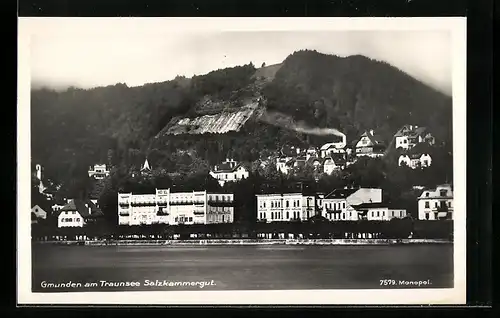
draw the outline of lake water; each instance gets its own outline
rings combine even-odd
[[[66,246],[46,244],[34,244],[32,248],[33,271],[32,291],[36,292],[146,290],[241,290],[312,289],[347,289],[388,288],[379,284],[381,279],[417,281],[426,281],[430,283],[426,288],[453,288],[453,244],[362,246],[198,246]],[[100,281],[129,283],[136,282],[139,286],[113,287]],[[73,287],[55,287],[60,283],[74,283]],[[42,287],[42,282],[55,285]],[[158,283],[153,286],[145,280]],[[409,286],[393,286],[393,288],[404,288]]]

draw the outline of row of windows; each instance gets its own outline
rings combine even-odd
[[[345,209],[346,207],[346,203],[344,202],[338,202],[338,204],[336,203],[326,203],[325,206],[328,209],[336,210],[340,210],[342,205],[342,209]]]
[[[191,222],[193,221],[193,217],[175,217],[175,222],[181,222],[179,223],[186,222]]]
[[[294,207],[300,207],[300,200],[285,200],[284,203],[284,207],[289,208],[291,204]],[[275,201],[271,201],[270,206],[272,208],[282,208],[282,200],[273,200]],[[260,208],[266,208],[266,201],[263,201],[260,206]],[[308,198],[307,201],[307,206],[308,208],[311,204],[311,198]]]
[[[272,220],[279,219],[283,219],[283,216],[285,216],[284,219],[290,219],[292,215],[293,220],[294,219],[299,219],[301,213],[296,211],[292,213],[291,213],[288,211],[284,213],[282,212],[271,212],[270,215],[270,219]],[[259,219],[267,219],[266,217],[266,213],[262,212],[260,213],[259,214]],[[308,211],[307,216],[309,219],[309,213]]]
[[[430,204],[429,201],[425,201],[425,208],[430,208]],[[438,208],[439,206],[438,202],[435,202],[435,208]],[[441,205],[442,207],[446,206],[446,203],[442,201],[441,204],[443,205]],[[450,200],[447,204],[448,207],[451,207],[451,202]]]
[[[372,217],[385,217],[386,215],[385,211],[376,211],[376,214],[375,211],[372,211],[371,214]],[[391,213],[389,213],[388,211],[387,216],[392,216],[392,217],[396,216],[395,213],[395,211],[391,211]],[[401,211],[399,212],[400,216],[403,216],[403,212]]]
[[[61,222],[80,222],[81,220],[81,218],[77,218],[79,217],[75,218],[63,218],[62,217]]]

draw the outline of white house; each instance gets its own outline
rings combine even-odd
[[[358,141],[355,146],[356,156],[383,157],[386,148],[382,138],[376,135],[372,129],[363,133]]]
[[[406,209],[397,208],[391,207],[385,203],[380,202],[378,203],[365,203],[352,206],[358,213],[358,218],[367,220],[376,221],[389,221],[392,219],[398,218],[401,219],[406,217],[407,215]]]
[[[91,201],[87,201],[72,199],[70,199],[68,203],[59,211],[58,220],[58,228],[67,227],[82,227],[89,222],[94,221],[98,218],[102,217],[102,213]]]
[[[316,214],[316,197],[313,195],[305,195],[301,193],[287,193],[283,194],[264,194],[256,195],[257,201],[257,221],[273,222],[299,220],[305,221],[312,217]]]
[[[106,165],[107,164],[95,164],[94,166],[89,168],[88,172],[88,176],[93,178],[97,180],[101,180],[109,176],[110,172],[107,168]]]
[[[226,159],[226,161],[217,166],[215,166],[213,170],[210,171],[210,175],[218,181],[222,187],[227,182],[231,182],[238,181],[242,179],[248,178],[250,172],[244,166],[231,159]]]
[[[144,194],[118,193],[118,219],[120,225],[127,225],[131,226],[144,224],[149,225],[158,223],[175,225],[180,224],[200,224],[223,223],[232,223],[234,220],[234,195],[225,193],[208,193],[204,191],[180,192],[171,192],[170,189],[156,189],[156,194]]]
[[[436,187],[436,189],[424,190],[418,199],[418,218],[421,220],[428,220],[449,219],[453,219],[453,191],[452,186],[448,184],[444,184]]]
[[[432,164],[432,159],[430,155],[425,153],[421,154],[416,153],[414,154],[404,154],[400,155],[399,160],[398,159],[399,166],[405,165],[413,169],[415,169],[421,167],[428,167]]]
[[[412,148],[420,143],[426,143],[430,145],[434,145],[435,139],[426,127],[421,127],[414,125],[405,125],[394,135],[395,139],[395,148],[397,149],[399,148],[407,150]]]

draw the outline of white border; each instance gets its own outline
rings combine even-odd
[[[382,304],[389,305],[412,304],[465,304],[466,298],[466,33],[466,18],[451,18],[223,18],[41,18],[19,18],[18,53],[18,204],[18,238],[17,242],[18,258],[18,304],[138,304],[207,305],[254,304],[286,305],[297,304],[352,304],[369,305]],[[454,265],[455,287],[451,289],[343,290],[234,291],[174,291],[59,293],[31,293],[31,282],[30,213],[21,213],[30,209],[30,39],[32,30],[43,28],[45,33],[57,29],[59,33],[70,20],[72,24],[79,24],[83,33],[96,32],[102,34],[110,27],[130,28],[131,32],[145,32],[154,28],[217,31],[261,31],[280,30],[285,31],[310,30],[324,31],[371,30],[446,30],[452,33],[453,84],[453,127],[455,215],[454,228]],[[103,28],[103,23],[109,24]]]

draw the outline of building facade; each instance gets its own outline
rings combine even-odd
[[[88,176],[97,180],[101,180],[109,176],[110,175],[110,171],[107,168],[106,164],[95,164],[94,166],[89,168],[88,172]]]
[[[156,194],[144,194],[118,193],[118,220],[120,225],[140,225],[163,224],[177,225],[182,224],[188,225],[193,224],[230,223],[234,222],[234,195],[225,193],[208,193],[204,191],[180,192],[171,192],[170,189],[156,189]]]
[[[451,185],[445,184],[435,188],[437,189],[424,190],[418,199],[418,218],[421,220],[430,220],[449,219],[453,219],[453,190]]]
[[[378,203],[382,202],[382,189],[374,188],[346,188],[342,189],[336,189],[324,197],[324,198],[320,207],[322,211],[322,216],[331,221],[355,221],[360,218],[359,214],[355,207],[356,205],[372,203]]]
[[[303,221],[307,220],[316,214],[317,208],[317,198],[313,195],[305,195],[301,193],[286,193],[284,194],[268,194],[256,195],[257,201],[257,220],[263,222],[268,222],[286,221],[299,220]]]

